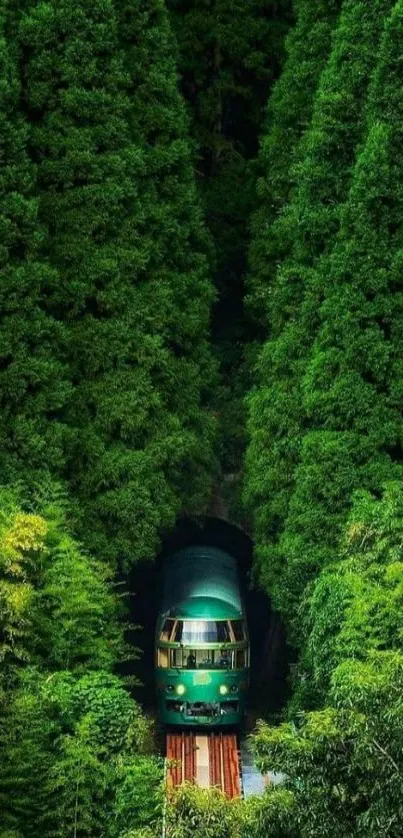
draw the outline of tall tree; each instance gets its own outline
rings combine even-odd
[[[65,354],[65,329],[42,307],[43,294],[53,291],[59,283],[58,271],[40,257],[40,246],[45,231],[38,217],[38,200],[36,196],[35,170],[27,155],[28,127],[21,111],[21,94],[18,70],[18,51],[9,25],[10,3],[2,0],[0,7],[0,263],[0,469],[3,481],[22,479],[32,483],[47,468],[60,472],[65,462],[66,429],[63,420],[63,409],[70,394],[69,374],[63,359]]]
[[[200,509],[209,492],[212,422],[203,404],[213,374],[208,342],[209,309],[212,298],[208,262],[209,247],[195,191],[184,108],[177,89],[174,48],[162,0],[144,0],[132,6],[122,1],[52,0],[46,3],[31,1],[18,29],[26,60],[24,90],[31,127],[31,154],[36,163],[41,217],[50,231],[42,248],[62,278],[47,299],[50,312],[68,327],[69,357],[75,388],[67,419],[75,432],[69,458],[70,485],[81,501],[83,535],[95,552],[113,561],[152,556],[161,526],[171,524],[180,509]]]
[[[402,476],[402,444],[403,298],[401,276],[403,185],[401,172],[402,112],[399,89],[402,30],[399,9],[395,6],[382,41],[368,103],[368,132],[364,147],[358,154],[348,199],[342,211],[340,235],[319,277],[322,293],[317,336],[304,371],[301,388],[306,420],[300,439],[300,459],[295,475],[295,485],[281,547],[282,555],[287,557],[287,569],[282,581],[288,590],[289,601],[300,597],[305,585],[330,558],[350,505],[352,491],[359,487],[379,491],[385,480]]]
[[[312,414],[304,401],[304,379],[310,350],[319,326],[320,308],[331,271],[329,256],[341,225],[357,149],[366,131],[366,95],[385,16],[393,4],[387,0],[371,4],[358,3],[346,0],[332,38],[330,56],[322,73],[315,98],[311,122],[298,147],[299,163],[294,167],[295,185],[290,200],[272,225],[276,232],[277,259],[281,260],[274,277],[266,292],[271,337],[263,348],[258,365],[258,385],[250,400],[250,426],[249,475],[247,489],[252,504],[257,506],[257,537],[263,575],[268,585],[273,586],[278,605],[291,617],[309,578],[321,564],[306,545],[301,549],[300,535],[312,512],[310,503],[294,507],[297,466],[300,458],[302,437]],[[331,481],[325,488],[313,467],[308,477],[317,493],[329,492],[329,504],[336,503]],[[325,533],[311,514],[311,539],[319,544]],[[349,493],[347,470],[343,471],[341,492]],[[319,446],[312,454],[317,463],[326,454]],[[290,526],[293,514],[299,518]]]
[[[311,121],[315,97],[322,71],[328,60],[332,33],[341,7],[340,0],[326,0],[314,4],[306,0],[294,0],[296,22],[286,40],[286,59],[283,71],[269,100],[266,125],[263,133],[258,161],[259,172],[258,185],[259,206],[251,220],[251,242],[249,252],[248,301],[257,324],[260,323],[266,339],[268,328],[270,339],[255,359],[254,386],[248,405],[248,446],[246,456],[245,500],[253,518],[258,562],[266,571],[265,585],[271,587],[279,564],[274,543],[286,515],[289,490],[296,453],[289,441],[292,431],[290,416],[295,409],[293,393],[286,379],[288,365],[283,352],[275,352],[283,321],[270,316],[271,298],[282,289],[276,275],[279,262],[289,251],[291,244],[289,240],[280,243],[279,218],[291,199],[297,178],[297,165],[301,155],[301,138]],[[287,433],[277,431],[282,416],[287,424]]]
[[[310,123],[316,91],[321,72],[328,59],[331,37],[343,0],[323,0],[313,3],[308,0],[293,0],[295,23],[285,41],[286,58],[282,72],[269,99],[266,120],[261,140],[257,166],[258,178],[257,182],[259,205],[252,217],[251,224],[252,239],[249,251],[248,300],[257,321],[267,324],[268,291],[271,286],[279,259],[283,253],[275,223],[277,217],[289,200],[296,181],[296,166],[300,158],[300,139]]]
[[[16,664],[28,660],[28,650],[29,622],[33,606],[34,590],[31,578],[38,550],[43,546],[43,539],[46,529],[45,521],[38,516],[24,514],[18,507],[13,494],[8,491],[2,491],[0,495],[1,500],[0,523],[0,663],[0,700],[4,698],[3,691]]]

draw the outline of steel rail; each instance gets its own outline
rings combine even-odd
[[[198,783],[203,786],[218,787],[229,799],[241,796],[241,770],[237,738],[235,734],[204,732],[199,735],[193,732],[182,732],[176,733],[168,733],[166,739],[167,779],[168,787],[178,787],[185,783]],[[198,760],[198,751],[208,756],[207,776],[206,765]]]

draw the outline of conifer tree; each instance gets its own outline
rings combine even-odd
[[[309,125],[319,78],[329,54],[331,35],[337,20],[342,0],[323,0],[313,3],[309,0],[293,0],[295,23],[285,41],[286,57],[282,73],[274,88],[267,107],[266,124],[262,135],[258,160],[258,178],[257,185],[259,205],[252,217],[251,224],[252,239],[249,251],[248,302],[258,321],[267,323],[267,305],[271,286],[278,262],[284,251],[279,242],[275,222],[277,217],[290,198],[296,179],[296,167],[300,157],[299,140]]]
[[[403,42],[403,8],[399,3],[394,5],[382,41],[368,103],[368,133],[362,151],[358,154],[349,196],[342,213],[340,235],[328,260],[328,278],[320,311],[320,325],[301,386],[309,426],[302,440],[300,462],[295,475],[295,488],[282,546],[283,554],[288,556],[288,569],[282,581],[292,596],[300,596],[308,578],[332,558],[334,545],[349,508],[352,491],[357,488],[379,491],[386,480],[402,477],[402,445],[403,299],[401,273],[403,233],[402,124],[403,110],[401,98],[401,53]]]
[[[68,326],[69,358],[75,389],[67,419],[75,432],[69,458],[70,485],[81,501],[83,535],[96,553],[113,561],[154,555],[159,528],[172,523],[179,509],[200,509],[209,491],[211,420],[202,403],[213,372],[208,345],[208,320],[212,293],[208,276],[208,243],[195,193],[184,108],[177,89],[174,51],[166,13],[161,0],[145,0],[134,5],[110,0],[51,0],[47,3],[31,2],[20,26],[20,39],[28,59],[25,70],[25,95],[31,123],[31,153],[37,165],[41,216],[50,231],[43,248],[62,278],[48,300],[51,313]]]
[[[63,325],[55,321],[42,305],[42,295],[58,287],[59,279],[56,269],[40,258],[40,244],[45,231],[39,222],[34,169],[27,154],[28,126],[21,112],[21,93],[18,73],[16,44],[9,26],[10,4],[2,0],[0,7],[0,269],[1,276],[0,293],[0,471],[3,482],[22,479],[32,484],[47,467],[57,472],[63,467],[66,430],[63,421],[63,408],[70,394],[69,377],[63,359],[65,338]]]
[[[371,4],[360,4],[346,0],[332,39],[332,48],[316,93],[311,124],[301,140],[298,152],[301,161],[295,168],[296,184],[289,203],[278,217],[274,225],[282,259],[267,295],[271,337],[263,349],[258,367],[259,385],[250,400],[251,414],[250,426],[252,438],[249,454],[249,495],[259,507],[257,518],[259,550],[266,584],[278,583],[275,593],[279,605],[291,616],[294,609],[293,595],[299,600],[306,580],[317,566],[288,528],[287,517],[294,514],[290,506],[301,449],[301,438],[309,420],[304,399],[303,379],[308,361],[309,350],[319,323],[319,311],[330,272],[329,255],[340,227],[343,202],[347,197],[356,150],[365,131],[365,108],[366,94],[385,15],[393,5],[386,0]],[[335,501],[331,484],[325,488],[312,470],[312,478],[318,492],[329,491],[329,504]],[[310,505],[299,508],[300,519],[295,532],[301,533]],[[311,453],[314,459],[326,456],[322,447]],[[344,489],[348,493],[348,474],[345,470]],[[314,539],[321,540],[324,532],[317,531]],[[295,553],[295,564],[290,561],[290,553]],[[290,534],[283,537],[284,527]],[[300,566],[305,563],[306,573]]]
[[[285,518],[296,453],[290,439],[293,433],[291,416],[295,410],[295,401],[288,383],[288,358],[274,340],[281,334],[282,316],[277,305],[274,317],[270,317],[270,305],[274,294],[278,300],[283,287],[277,280],[277,268],[282,258],[286,256],[292,244],[278,232],[279,217],[293,195],[297,174],[297,165],[301,155],[301,139],[311,120],[315,97],[322,71],[328,60],[332,33],[341,7],[341,0],[326,0],[314,4],[307,0],[294,0],[296,22],[286,40],[286,59],[283,71],[268,102],[266,129],[263,133],[258,161],[259,172],[258,191],[260,205],[252,217],[247,300],[256,321],[264,327],[266,339],[268,328],[271,340],[266,343],[254,370],[254,389],[248,403],[249,416],[248,425],[249,443],[246,456],[245,500],[253,516],[258,563],[266,570],[264,584],[271,586],[277,574],[279,561],[277,551],[271,543],[276,541]],[[282,418],[286,424],[287,432],[277,430]]]

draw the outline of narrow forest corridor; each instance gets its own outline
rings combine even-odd
[[[242,1],[236,4],[236,15],[231,3],[189,3],[185,0],[169,0],[179,51],[178,65],[182,88],[190,119],[190,133],[196,144],[196,181],[212,248],[212,274],[216,297],[212,307],[211,338],[218,371],[212,398],[213,407],[218,418],[218,453],[221,472],[235,476],[227,497],[236,514],[240,511],[240,479],[246,444],[244,398],[248,389],[251,371],[249,359],[257,339],[261,336],[257,320],[251,317],[246,305],[248,257],[251,235],[251,217],[257,207],[256,182],[259,144],[269,89],[279,74],[284,48],[284,37],[291,19],[291,3],[286,0],[280,2]]]

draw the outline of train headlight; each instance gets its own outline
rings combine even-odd
[[[220,684],[219,691],[220,695],[227,695],[229,690],[227,685],[226,684],[222,684],[221,686]]]
[[[185,694],[186,690],[185,685],[181,684],[178,684],[176,687],[176,692],[179,696],[183,696]]]

